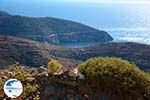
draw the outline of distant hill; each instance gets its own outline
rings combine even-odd
[[[84,61],[90,58],[95,57],[100,57],[98,56],[105,57],[118,57],[129,61],[134,63],[140,67],[140,69],[146,70],[150,70],[150,46],[148,45],[139,44],[135,43],[114,43],[102,44],[84,48],[75,48],[77,49],[71,48],[66,48],[58,46],[46,44],[44,44],[37,42],[25,39],[18,38],[12,37],[0,36],[0,66],[12,64],[16,61],[17,61],[24,65],[36,67],[45,66],[51,58],[54,58],[58,60],[66,67],[75,67],[78,63],[80,61]]]
[[[93,28],[76,22],[60,19],[48,17],[34,18],[30,17],[18,16],[14,15],[10,15],[4,12],[0,11],[0,35],[6,35],[20,37],[35,40],[40,42],[56,44],[68,44],[75,43],[98,43],[112,41],[113,39],[107,32],[99,30]]]
[[[12,16],[6,12],[0,11],[0,16]]]

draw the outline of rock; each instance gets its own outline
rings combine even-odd
[[[30,83],[34,83],[36,81],[35,77],[27,77],[26,80]]]
[[[39,68],[38,67],[38,71],[39,73],[48,72],[48,69],[42,66]]]

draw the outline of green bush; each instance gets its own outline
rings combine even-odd
[[[4,81],[0,79],[0,99],[4,97],[3,87],[5,82]]]
[[[49,71],[51,72],[49,73],[56,73],[60,71],[62,66],[62,65],[57,62],[57,60],[53,59],[48,63],[48,65],[47,66]]]
[[[107,58],[100,57],[98,58],[96,58],[90,59],[83,63],[78,66],[78,69],[80,73],[84,75],[85,79],[85,83],[86,82],[94,88],[98,90],[103,92],[108,95],[112,95],[117,97],[119,99],[120,96],[120,100],[136,100],[140,98],[143,98],[150,99],[150,76],[146,73],[137,68],[137,66],[121,59],[117,58],[111,58],[105,57]]]
[[[28,83],[24,86],[24,92],[27,94],[31,93],[35,93],[39,91],[38,88],[40,87],[36,84],[32,84]]]
[[[28,82],[27,77],[31,76],[31,75],[28,70],[24,68],[18,63],[15,63],[17,64],[13,64],[10,68],[10,71],[13,73],[14,77],[15,78],[19,80],[23,83],[24,91],[20,97],[19,96],[18,100],[26,100],[24,99],[29,100],[27,99],[32,97],[33,99],[34,100],[39,100],[38,94],[39,90],[38,91],[39,87],[36,83],[32,83],[32,84]]]
[[[14,77],[22,81],[23,82],[25,82],[27,77],[30,76],[30,73],[24,69],[21,65],[18,64],[20,63],[15,63],[17,64],[13,64],[10,68],[10,71],[14,73]]]

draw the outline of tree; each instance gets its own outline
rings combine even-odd
[[[120,100],[138,100],[140,97],[140,100],[143,100],[143,98],[150,99],[150,76],[146,73],[142,71],[135,65],[121,59],[117,58],[111,58],[105,57],[107,58],[100,57],[98,58],[96,58],[90,59],[83,63],[78,66],[78,69],[80,73],[84,75],[86,83],[87,83],[96,89],[102,91],[108,95],[112,95],[117,97]]]
[[[48,63],[48,67],[47,65],[49,71],[51,72],[49,73],[54,73],[52,74],[57,73],[61,70],[62,65],[57,62],[57,60],[53,59]]]

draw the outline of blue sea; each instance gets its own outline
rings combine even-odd
[[[114,42],[135,42],[143,44],[147,44],[150,45],[150,30],[148,29],[107,29],[107,32],[114,38]]]

